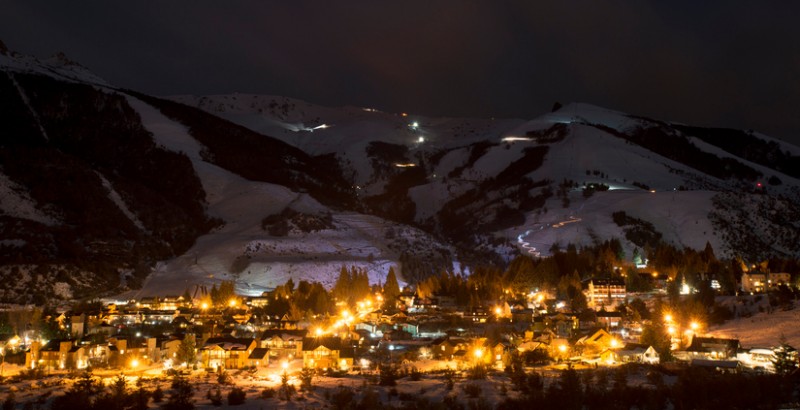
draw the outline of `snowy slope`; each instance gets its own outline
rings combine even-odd
[[[763,312],[757,313],[749,317],[742,317],[725,322],[723,325],[712,327],[708,332],[709,336],[739,339],[744,348],[761,347],[774,347],[779,345],[781,337],[785,338],[788,344],[794,347],[800,346],[800,326],[796,326],[800,318],[800,310],[796,309],[786,311],[778,309],[771,313]]]
[[[186,153],[191,160],[207,194],[208,213],[223,220],[224,226],[199,238],[193,248],[182,256],[160,264],[141,290],[121,296],[126,297],[173,293],[178,294],[196,285],[209,285],[224,280],[236,280],[237,291],[247,295],[255,295],[286,282],[290,277],[294,280],[313,280],[331,286],[342,266],[357,266],[368,270],[372,282],[383,281],[390,267],[397,264],[398,252],[391,250],[385,238],[387,229],[398,226],[375,217],[353,213],[333,213],[333,220],[336,228],[310,233],[294,231],[285,237],[271,237],[261,227],[261,220],[266,216],[278,213],[288,206],[297,211],[308,213],[332,212],[308,195],[291,191],[281,186],[247,180],[201,159],[202,146],[189,135],[185,127],[165,117],[156,109],[133,97],[129,97],[130,104],[139,114],[145,127],[153,133],[156,142],[174,151]],[[415,230],[416,235],[406,236],[416,242],[432,247],[447,247],[435,243],[419,230]]]
[[[702,248],[708,241],[725,256],[736,251],[713,227],[708,215],[715,208],[711,200],[719,191],[739,191],[750,184],[734,179],[724,180],[704,173],[693,167],[666,157],[611,133],[628,133],[642,127],[667,127],[667,124],[587,104],[575,103],[529,121],[507,120],[438,119],[382,113],[371,109],[322,107],[284,97],[236,95],[198,97],[182,96],[173,98],[199,107],[257,131],[274,136],[312,153],[335,153],[365,196],[376,195],[386,189],[387,176],[378,174],[366,150],[371,141],[401,145],[408,149],[407,159],[413,164],[426,166],[427,180],[410,188],[406,196],[415,204],[416,222],[435,220],[446,203],[492,181],[529,149],[546,146],[548,150],[543,165],[523,176],[532,181],[549,181],[554,190],[563,180],[578,184],[564,195],[570,200],[565,208],[562,198],[551,197],[543,208],[527,212],[524,223],[512,228],[504,227],[495,231],[497,236],[514,241],[521,235],[544,256],[553,244],[564,246],[569,243],[589,245],[596,241],[625,235],[611,220],[611,212],[620,211],[652,223],[666,240],[678,246]],[[737,158],[721,149],[696,138],[689,138],[699,150],[723,158],[732,158],[766,176],[779,175],[784,184],[774,188],[774,192],[792,196],[800,192],[800,181],[761,165]],[[476,220],[487,224],[503,206],[514,209],[520,205],[508,196],[519,181],[502,181],[509,183],[508,188],[486,192],[485,204],[478,204]],[[595,193],[589,200],[580,195],[587,184],[605,184],[610,191]],[[541,138],[560,124],[567,128],[560,138]],[[569,220],[569,229],[542,229]],[[799,149],[781,141],[781,147],[792,154]],[[626,249],[632,251],[634,244],[624,242]],[[311,129],[324,123],[326,128]]]
[[[45,213],[35,202],[20,185],[11,180],[4,174],[0,171],[0,214],[4,214],[16,218],[27,219],[47,225],[55,225],[59,223],[57,219],[52,216]]]

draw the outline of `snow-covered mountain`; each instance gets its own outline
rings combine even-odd
[[[546,256],[554,246],[589,245],[612,237],[621,238],[629,255],[657,236],[676,245],[703,248],[708,241],[719,254],[755,259],[771,255],[799,257],[800,148],[753,132],[699,128],[638,117],[584,104],[570,104],[532,120],[437,118],[354,107],[322,107],[291,98],[242,94],[162,99],[115,87],[63,56],[43,61],[4,50],[0,50],[0,274],[8,285],[0,298],[9,301],[34,301],[122,292],[125,297],[182,292],[193,287],[233,279],[241,293],[255,294],[291,279],[332,283],[342,266],[365,268],[374,282],[381,281],[391,265],[401,267],[401,277],[410,282],[445,268],[466,271],[479,264],[502,263],[521,251]]]
[[[615,222],[612,213],[621,211],[635,220],[647,222],[670,243],[701,249],[707,241],[723,255],[757,259],[769,256],[798,256],[798,231],[796,199],[800,198],[800,148],[752,131],[700,128],[648,119],[585,104],[570,104],[530,121],[512,120],[437,119],[399,113],[384,113],[371,108],[329,108],[282,97],[236,94],[204,97],[180,96],[173,98],[316,154],[335,154],[365,201],[375,204],[373,210],[392,218],[426,227],[456,242],[479,232],[514,241],[537,254],[547,254],[552,246],[585,245],[612,237],[624,238],[634,225]],[[643,244],[628,241],[628,251]],[[382,209],[384,201],[393,208]],[[404,212],[391,212],[400,206]]]

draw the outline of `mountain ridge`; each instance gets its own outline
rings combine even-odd
[[[114,87],[63,56],[49,62],[7,51],[0,56],[0,91],[5,129],[0,140],[0,192],[5,192],[0,210],[0,275],[15,287],[3,290],[0,300],[39,303],[50,298],[63,299],[121,292],[124,297],[181,292],[193,286],[233,280],[242,294],[259,294],[292,278],[331,284],[342,265],[368,270],[372,283],[383,281],[390,266],[399,266],[402,280],[412,283],[445,269],[466,273],[483,264],[502,266],[521,252],[543,257],[566,245],[587,246],[618,237],[627,256],[643,250],[642,231],[674,245],[702,249],[708,242],[724,257],[757,260],[767,257],[798,257],[800,184],[797,167],[800,148],[750,131],[702,128],[639,117],[586,104],[570,104],[531,120],[436,118],[357,107],[323,107],[284,97],[249,95],[156,97]],[[38,281],[55,289],[31,291],[29,284]],[[613,218],[621,211],[630,218]]]

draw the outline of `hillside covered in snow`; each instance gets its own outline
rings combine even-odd
[[[629,259],[659,239],[678,247],[701,249],[709,242],[719,256],[750,260],[800,256],[800,148],[751,131],[702,128],[639,117],[585,104],[568,104],[531,120],[505,119],[432,118],[412,113],[387,113],[371,107],[324,107],[291,98],[243,94],[160,98],[114,87],[62,55],[46,61],[4,50],[0,55],[0,117],[3,129],[0,145],[0,277],[14,285],[2,290],[1,301],[27,302],[115,294],[127,297],[178,293],[232,279],[241,293],[255,295],[292,279],[332,284],[342,266],[365,269],[374,283],[381,282],[392,265],[398,267],[402,280],[411,283],[444,270],[466,273],[480,265],[502,266],[520,252],[543,257],[570,244],[587,247],[617,237]]]

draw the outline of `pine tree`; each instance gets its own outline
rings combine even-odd
[[[187,363],[188,366],[192,366],[196,361],[196,349],[194,337],[189,335],[185,335],[179,346],[177,351],[176,358],[182,363]]]
[[[350,273],[346,267],[342,266],[338,277],[335,283],[333,290],[333,294],[336,299],[340,301],[347,301],[349,298],[351,293],[352,283]]]
[[[190,410],[194,409],[193,388],[190,382],[185,378],[181,376],[175,376],[172,383],[172,391],[168,400],[162,407],[167,410]]]
[[[400,294],[400,290],[397,278],[394,269],[394,267],[390,267],[389,271],[386,278],[386,282],[383,288],[384,306],[387,308],[394,308],[397,298]]]

